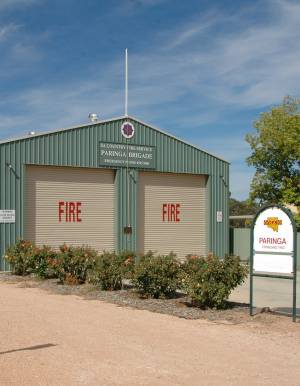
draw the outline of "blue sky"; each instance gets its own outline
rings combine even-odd
[[[253,171],[246,164],[245,159],[251,152],[244,135],[252,130],[252,122],[263,111],[280,102],[285,95],[299,96],[300,80],[300,1],[284,0],[254,1],[148,0],[0,0],[0,139],[26,133],[30,130],[41,131],[85,123],[89,112],[96,112],[103,119],[124,115],[124,48],[129,47],[129,114],[163,129],[231,162],[231,190],[233,198],[247,199]]]

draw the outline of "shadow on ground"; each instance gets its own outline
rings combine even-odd
[[[272,312],[274,312],[278,314],[288,315],[292,316],[293,310],[293,308],[291,307],[274,307],[276,308],[272,308]],[[300,308],[296,308],[296,313],[297,317],[300,317]]]
[[[58,346],[55,344],[48,343],[46,344],[37,345],[23,348],[9,350],[1,352],[0,351],[0,355],[16,352],[23,351],[33,350],[37,350],[51,347],[56,346]]]

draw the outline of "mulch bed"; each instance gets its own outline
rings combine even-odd
[[[249,308],[247,304],[233,303],[228,303],[228,308],[224,310],[205,309],[205,310],[192,306],[190,299],[183,294],[179,294],[175,299],[145,299],[135,290],[129,286],[123,290],[117,291],[103,291],[96,287],[90,284],[76,285],[66,285],[58,284],[57,279],[41,280],[33,276],[22,277],[4,273],[0,275],[0,281],[4,281],[10,283],[19,283],[19,287],[30,288],[40,288],[56,294],[67,295],[74,295],[82,297],[86,299],[104,301],[122,306],[131,307],[137,309],[175,316],[180,318],[191,319],[204,319],[229,324],[238,324],[250,321],[249,312]]]

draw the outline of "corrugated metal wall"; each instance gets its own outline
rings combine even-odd
[[[125,118],[41,135],[0,144],[0,209],[16,209],[16,224],[0,224],[0,250],[1,256],[9,245],[15,242],[16,238],[23,236],[23,232],[24,170],[24,164],[70,166],[98,168],[98,161],[99,141],[110,142],[126,143],[126,139],[121,135],[120,127]],[[129,142],[133,144],[156,146],[157,158],[156,170],[162,172],[187,173],[204,174],[208,175],[208,201],[207,205],[209,224],[209,249],[221,256],[228,252],[228,204],[229,164],[221,160],[180,141],[130,118],[129,120],[135,125],[135,135]],[[116,171],[115,185],[117,200],[116,225],[118,229],[116,243],[116,249],[136,249],[136,210],[138,179],[138,170],[131,169],[129,181],[130,199],[130,221],[133,228],[133,235],[127,235],[123,234],[123,227],[128,224],[126,190],[127,178],[126,169],[121,168]],[[217,224],[216,215],[217,210],[223,211],[223,222]],[[1,260],[1,269],[7,269],[6,264]],[[7,163],[12,165],[12,169],[8,167]]]

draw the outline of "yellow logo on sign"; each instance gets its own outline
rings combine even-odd
[[[279,225],[282,225],[282,220],[278,219],[278,217],[269,217],[265,220],[264,221],[264,225],[265,225],[270,228],[275,232],[278,232],[278,229]]]

